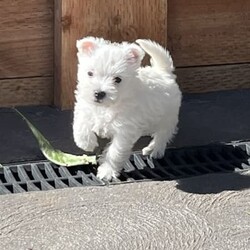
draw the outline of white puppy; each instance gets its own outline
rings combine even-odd
[[[98,146],[97,137],[96,135],[111,139],[111,143],[102,156],[97,176],[101,179],[110,180],[117,177],[130,156],[133,145],[141,136],[149,135],[153,138],[149,145],[143,149],[143,155],[150,155],[155,158],[159,158],[163,157],[166,146],[176,132],[181,102],[181,93],[175,79],[177,79],[173,73],[174,68],[171,57],[167,51],[158,44],[149,40],[136,40],[139,45],[127,43],[112,43],[101,38],[87,37],[77,41],[78,54],[78,83],[75,93],[76,101],[74,110],[73,133],[75,142],[77,146],[86,151],[92,151]],[[146,51],[151,57],[151,66],[141,67],[141,62]]]

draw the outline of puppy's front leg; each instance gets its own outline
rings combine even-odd
[[[98,145],[97,137],[96,136],[94,132],[92,131],[93,125],[87,114],[82,113],[80,114],[76,112],[75,112],[74,116],[73,127],[73,134],[74,140],[77,146],[82,149],[86,151],[92,152]]]
[[[129,138],[124,136],[125,135],[119,135],[117,134],[113,139],[104,156],[101,160],[102,163],[98,168],[97,178],[102,179],[109,181],[113,178],[117,178],[119,175],[126,161],[128,160],[132,150],[133,145],[137,141],[139,137],[138,138],[133,137]]]

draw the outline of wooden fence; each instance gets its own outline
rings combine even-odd
[[[184,92],[203,92],[229,89],[250,88],[250,0],[234,0],[192,0],[188,1],[182,0],[68,0],[17,0],[13,1],[3,0],[0,3],[0,106],[27,105],[56,105],[62,108],[72,108],[74,101],[73,93],[76,80],[76,55],[75,40],[85,36],[90,35],[99,36],[116,41],[126,40],[133,41],[137,38],[150,38],[169,48],[174,59],[179,84]]]

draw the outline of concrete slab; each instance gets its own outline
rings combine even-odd
[[[9,250],[74,249],[107,249],[111,250],[122,249],[171,249],[175,250],[190,249],[248,250],[250,246],[250,172],[208,175],[179,181],[139,183],[135,184],[100,187],[75,188],[43,192],[38,192],[0,196],[0,249]]]

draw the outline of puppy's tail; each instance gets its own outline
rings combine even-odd
[[[162,47],[162,46],[155,42],[150,40],[142,39],[135,40],[147,54],[148,53],[151,57],[150,61],[153,68],[170,73],[174,71],[174,68],[172,58],[170,55],[169,51],[168,51]]]

